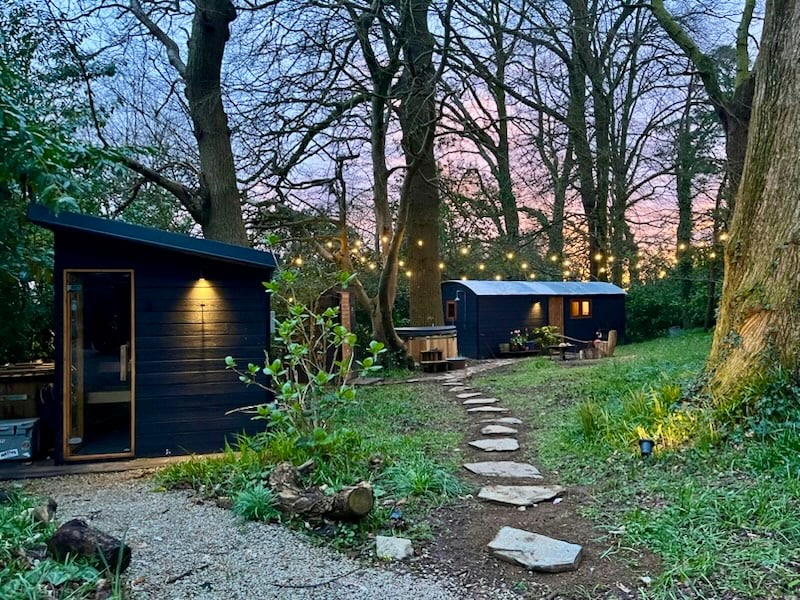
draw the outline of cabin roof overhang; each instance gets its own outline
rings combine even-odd
[[[63,212],[55,213],[43,205],[31,204],[26,215],[31,222],[56,232],[84,233],[110,239],[186,254],[216,261],[269,270],[276,268],[275,256],[270,252],[156,229],[114,220],[71,212]]]
[[[444,283],[461,285],[479,296],[574,296],[627,295],[623,289],[613,284],[605,282],[585,282],[507,281],[485,280],[451,280]]]

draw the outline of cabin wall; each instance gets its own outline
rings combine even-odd
[[[624,340],[625,332],[625,297],[621,295],[599,295],[595,296],[567,296],[564,300],[564,313],[565,335],[580,340],[593,340],[597,331],[602,333],[603,339],[607,339],[608,331],[614,328],[618,333],[618,339],[621,344]],[[571,317],[570,306],[571,300],[589,300],[591,304],[591,317]]]
[[[270,274],[268,269],[250,268],[93,235],[56,232],[56,292],[57,353],[62,353],[62,269],[130,269],[134,270],[135,372],[135,456],[142,456],[217,451],[238,432],[254,433],[263,429],[263,425],[242,414],[224,415],[228,410],[267,401],[266,393],[255,387],[245,387],[224,365],[225,356],[232,355],[242,364],[263,362],[268,342],[269,298],[261,284]],[[63,397],[62,376],[57,372],[57,397]],[[58,356],[58,370],[63,364],[63,356]]]

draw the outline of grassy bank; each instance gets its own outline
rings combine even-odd
[[[618,348],[615,358],[579,367],[565,367],[543,358],[524,362],[509,373],[487,375],[479,383],[498,395],[532,427],[528,444],[540,465],[557,476],[560,483],[590,486],[592,501],[583,510],[609,544],[609,552],[630,558],[636,556],[636,548],[646,547],[661,558],[663,571],[651,587],[652,597],[784,597],[800,585],[800,438],[789,417],[766,429],[751,421],[732,423],[719,409],[686,401],[688,388],[702,369],[711,339],[704,334],[689,334]],[[637,438],[643,434],[657,439],[656,455],[649,461],[638,456]],[[774,403],[789,403],[785,395]]]

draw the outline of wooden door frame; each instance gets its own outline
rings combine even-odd
[[[552,296],[548,298],[548,325],[558,325],[561,336],[565,335],[565,323],[564,308],[565,304],[563,296]],[[553,318],[555,313],[557,313],[557,321]]]
[[[64,268],[62,272],[62,330],[63,334],[62,345],[62,430],[62,457],[65,462],[72,462],[96,460],[115,458],[130,458],[135,456],[135,444],[136,422],[135,418],[136,382],[135,297],[135,273],[133,269],[110,269]],[[126,273],[130,275],[130,342],[131,346],[129,359],[131,367],[130,372],[130,452],[97,454],[80,456],[70,456],[69,451],[69,418],[71,417],[69,396],[71,392],[70,375],[71,358],[70,349],[71,336],[69,327],[70,323],[69,297],[68,286],[69,276],[73,273]]]

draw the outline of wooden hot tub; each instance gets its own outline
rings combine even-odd
[[[406,342],[409,354],[417,364],[421,361],[421,352],[436,349],[441,350],[444,359],[458,357],[456,326],[430,326],[428,327],[404,327],[396,328],[399,337]]]

